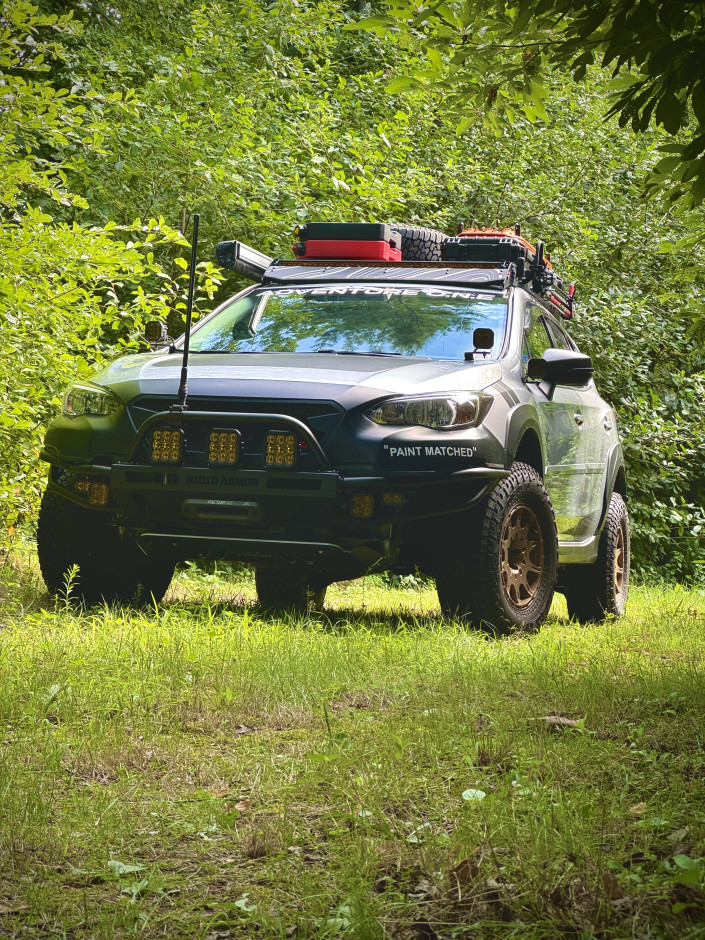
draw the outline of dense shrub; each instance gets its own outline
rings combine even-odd
[[[701,213],[680,214],[643,197],[643,182],[663,133],[657,128],[638,137],[603,119],[607,79],[597,71],[579,89],[556,73],[532,122],[520,114],[493,127],[470,125],[459,135],[437,89],[400,96],[387,93],[388,75],[425,61],[424,48],[395,43],[394,37],[348,31],[356,6],[337,0],[315,3],[281,0],[276,9],[246,0],[236,6],[164,0],[148,11],[136,0],[84,5],[75,11],[81,22],[38,14],[25,0],[12,0],[0,26],[3,120],[0,138],[0,319],[4,337],[0,351],[0,539],[31,514],[42,482],[38,454],[44,426],[68,381],[136,342],[145,317],[166,316],[174,333],[181,330],[188,246],[183,237],[195,209],[202,213],[200,259],[209,259],[219,239],[235,236],[273,253],[288,253],[294,224],[304,218],[394,220],[435,224],[453,232],[458,221],[483,225],[522,223],[525,235],[544,238],[560,268],[577,279],[579,305],[573,334],[595,360],[600,388],[618,410],[628,464],[636,567],[646,574],[686,579],[698,576],[703,518],[703,402],[705,357],[687,334],[703,285],[697,250]],[[202,260],[199,311],[240,285]]]

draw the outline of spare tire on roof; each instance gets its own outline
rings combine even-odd
[[[401,235],[401,249],[403,261],[442,261],[442,245],[449,239],[446,234],[437,230],[418,226],[400,225],[392,223],[390,227]]]

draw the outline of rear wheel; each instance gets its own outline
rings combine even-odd
[[[46,490],[40,507],[37,530],[37,546],[41,572],[50,594],[58,594],[70,590],[69,597],[73,602],[87,606],[105,602],[143,606],[162,599],[172,579],[175,565],[171,559],[156,559],[144,554],[126,533],[121,533],[109,515],[100,511],[85,509],[51,490]]]
[[[630,563],[630,536],[628,512],[622,496],[613,492],[599,544],[597,561],[590,565],[573,566],[565,572],[565,593],[569,616],[581,623],[604,621],[608,616],[620,617],[624,612],[628,598]]]
[[[393,223],[389,226],[401,235],[402,241],[401,245],[402,261],[440,261],[442,256],[442,246],[447,240],[448,236],[444,233],[436,230],[418,226],[398,225]]]
[[[256,589],[260,606],[266,611],[275,613],[286,612],[304,614],[311,610],[320,610],[323,606],[327,588],[315,583],[315,576],[308,569],[296,568],[267,568],[257,567],[255,573]]]
[[[530,630],[538,628],[548,613],[553,597],[557,566],[557,539],[554,515],[548,494],[538,473],[527,464],[515,463],[509,476],[500,482],[477,512],[467,532],[456,543],[446,566],[436,578],[439,599],[444,615],[465,620],[494,634],[505,634],[517,629]]]

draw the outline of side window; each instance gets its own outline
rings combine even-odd
[[[541,358],[546,350],[552,346],[552,340],[547,331],[540,309],[537,307],[531,306],[527,312],[529,313],[529,321],[525,336],[525,353],[531,358]]]
[[[568,350],[577,351],[577,348],[571,338],[562,330],[560,326],[551,319],[547,317],[547,325],[550,333],[553,340],[553,344],[556,348]]]

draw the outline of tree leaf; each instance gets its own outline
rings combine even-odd
[[[466,801],[481,801],[487,796],[486,792],[480,789],[470,788],[465,790],[462,794],[462,799]]]
[[[423,87],[422,83],[416,79],[409,77],[400,77],[392,80],[387,84],[386,89],[389,94],[394,94],[410,92]]]
[[[670,134],[675,134],[680,129],[683,117],[683,105],[679,98],[671,91],[666,91],[661,96],[656,107],[654,116],[657,123],[661,123]]]
[[[143,865],[137,865],[122,863],[120,860],[110,859],[107,864],[108,869],[116,875],[121,876],[138,872],[143,870],[147,867]]]

